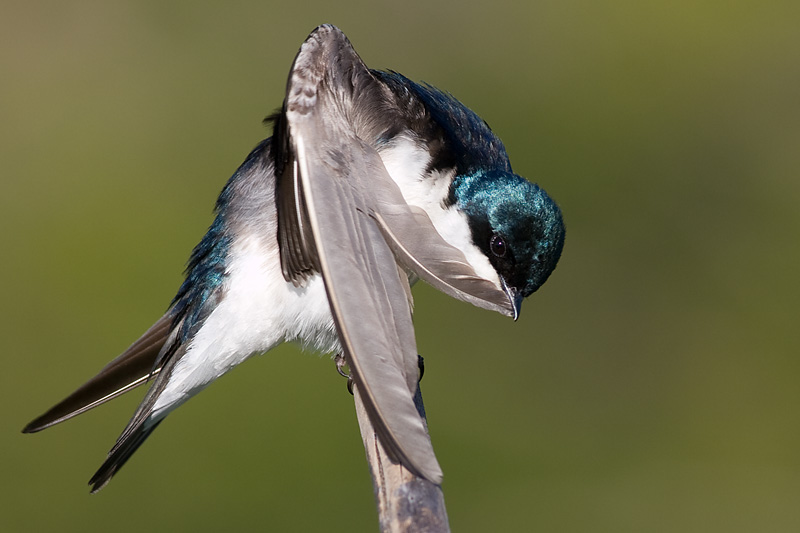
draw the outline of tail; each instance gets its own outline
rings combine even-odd
[[[164,414],[154,421],[150,415],[153,402],[162,389],[174,362],[160,356],[168,340],[173,320],[169,312],[161,318],[122,354],[107,365],[95,376],[65,399],[25,426],[22,433],[34,433],[83,413],[155,378],[155,382],[132,419],[109,453],[108,457],[91,479],[92,493],[96,492],[106,485],[117,471],[121,468],[164,418]],[[174,347],[167,355],[175,355]]]
[[[130,428],[126,430],[109,453],[108,457],[105,461],[89,481],[89,485],[92,485],[91,493],[96,493],[106,485],[120,468],[124,465],[131,456],[163,420],[163,418],[151,424],[142,423],[135,427]]]
[[[174,351],[168,350],[169,354],[153,384],[147,393],[128,424],[109,453],[107,458],[88,483],[92,486],[91,492],[95,493],[104,487],[162,421],[170,411],[179,406],[183,402],[175,402],[169,409],[163,410],[158,414],[154,414],[154,408],[157,400],[166,387],[175,365],[185,352],[185,345],[175,347]]]

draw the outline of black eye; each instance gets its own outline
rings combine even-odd
[[[502,237],[494,233],[490,240],[490,249],[493,254],[498,257],[502,257],[506,255],[507,249],[506,244]]]

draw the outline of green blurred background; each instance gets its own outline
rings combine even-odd
[[[377,531],[374,501],[350,397],[332,362],[287,346],[245,364],[172,415],[105,490],[91,497],[86,484],[141,398],[141,391],[38,435],[21,435],[23,425],[76,387],[127,346],[163,312],[179,284],[186,258],[210,222],[217,192],[251,148],[268,133],[260,120],[280,105],[291,60],[308,32],[322,21],[340,25],[370,67],[390,68],[448,90],[485,118],[504,140],[516,171],[545,187],[562,206],[569,231],[561,264],[545,287],[527,301],[518,324],[418,286],[416,324],[427,370],[423,386],[435,447],[445,472],[444,488],[452,529],[459,532],[510,531],[800,531],[800,432],[798,428],[800,200],[800,4],[796,1],[510,1],[445,3],[408,0],[401,2],[3,2],[0,19],[0,140],[2,251],[4,368],[0,374],[0,528],[3,532],[196,531]]]

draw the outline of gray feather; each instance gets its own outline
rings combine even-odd
[[[406,289],[393,254],[370,213],[375,203],[369,192],[372,180],[390,179],[376,151],[357,137],[351,117],[355,88],[377,90],[377,83],[342,33],[332,27],[324,26],[316,30],[302,46],[290,75],[285,106],[292,149],[300,166],[292,177],[302,190],[326,288],[342,346],[382,443],[393,456],[414,472],[436,483],[441,481],[442,474],[427,433],[412,400],[417,384],[417,352]]]
[[[346,37],[333,26],[321,26],[308,37],[296,58],[290,74],[284,106],[285,121],[275,131],[289,136],[278,144],[287,148],[284,171],[279,178],[278,190],[290,192],[295,205],[279,204],[279,219],[295,226],[279,233],[282,253],[313,256],[316,260],[314,267],[322,273],[342,346],[373,423],[384,447],[410,470],[438,484],[442,475],[426,430],[412,400],[417,387],[417,352],[411,316],[411,303],[405,269],[445,293],[478,306],[511,315],[513,311],[503,290],[493,282],[478,276],[462,254],[439,235],[425,212],[407,205],[398,186],[389,175],[374,145],[384,114],[398,104],[385,85],[370,72],[353,49]],[[296,246],[310,226],[312,243]]]
[[[505,293],[492,282],[478,275],[460,250],[448,244],[438,233],[427,215],[422,209],[405,204],[399,189],[394,182],[389,183],[381,182],[381,197],[377,208],[372,213],[397,260],[402,266],[445,294],[485,309],[497,311],[508,316],[513,316],[513,309]]]

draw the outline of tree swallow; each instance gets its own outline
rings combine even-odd
[[[394,73],[368,69],[340,30],[327,24],[316,28],[302,45],[290,71],[283,106],[272,118],[273,134],[254,149],[224,187],[216,204],[216,219],[190,256],[185,278],[167,312],[143,336],[74,393],[23,429],[32,433],[71,418],[149,381],[153,384],[90,484],[94,493],[103,487],[169,413],[247,358],[292,340],[319,352],[343,354],[384,448],[410,471],[437,484],[443,477],[429,438],[412,400],[418,381],[417,350],[412,322],[411,284],[419,278],[455,298],[517,318],[523,300],[541,286],[555,268],[566,235],[560,210],[542,189],[513,173],[503,145],[484,121],[449,94]]]

